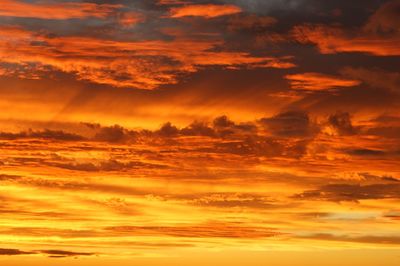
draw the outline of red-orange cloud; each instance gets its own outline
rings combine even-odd
[[[118,19],[119,24],[123,26],[124,27],[130,27],[144,21],[144,16],[136,12],[126,12],[119,14]]]
[[[146,89],[152,89],[164,84],[176,83],[178,74],[195,72],[200,68],[206,66],[217,66],[235,68],[243,66],[250,67],[287,68],[293,66],[288,60],[270,57],[257,57],[244,52],[210,51],[214,47],[222,44],[220,40],[213,39],[203,40],[189,39],[182,37],[177,38],[171,41],[160,40],[144,41],[132,41],[128,42],[98,39],[89,37],[48,37],[16,27],[1,27],[2,37],[0,41],[0,61],[9,63],[22,65],[28,63],[34,63],[40,66],[48,66],[60,71],[75,74],[78,78],[101,84],[106,84],[118,87],[132,87]]]
[[[234,5],[218,5],[208,4],[206,5],[188,5],[180,7],[172,8],[170,11],[170,16],[173,18],[177,18],[191,16],[210,18],[218,17],[221,16],[230,15],[242,12],[240,8]]]
[[[395,35],[391,36],[381,36],[374,34],[369,34],[365,33],[359,34],[348,34],[343,30],[339,28],[321,25],[304,25],[295,27],[292,32],[295,39],[302,43],[311,43],[316,45],[322,54],[331,54],[345,52],[357,52],[366,53],[378,56],[396,56],[400,55],[400,36]]]
[[[32,18],[47,19],[63,19],[84,18],[88,17],[105,18],[118,7],[121,5],[102,4],[100,5],[92,3],[67,2],[59,3],[43,3],[33,4],[15,0],[2,0],[0,7],[0,16],[2,16]]]
[[[300,74],[285,75],[285,77],[289,82],[292,88],[298,90],[319,91],[326,90],[344,87],[353,87],[359,85],[361,82],[357,80],[348,79],[319,73],[304,73]]]

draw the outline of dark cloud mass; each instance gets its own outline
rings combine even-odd
[[[261,119],[261,123],[266,126],[268,130],[270,130],[273,135],[285,137],[304,137],[311,136],[316,133],[318,129],[317,125],[312,122],[309,116],[306,112],[300,111],[290,111],[282,113],[270,118],[265,118]]]
[[[22,251],[18,249],[7,249],[1,248],[0,251],[0,255],[5,256],[9,256],[22,255],[26,255],[33,254],[35,253]]]
[[[88,256],[92,256],[96,254],[92,253],[80,252],[76,252],[61,250],[46,250],[28,251],[24,251],[17,249],[7,249],[1,248],[0,251],[0,256],[10,256],[27,255],[44,254],[51,258],[60,258],[71,257]]]

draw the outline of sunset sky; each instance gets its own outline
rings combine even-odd
[[[253,265],[258,266],[396,266],[400,265],[400,0],[70,0],[0,0],[0,266],[34,265],[89,266],[202,266],[206,265],[231,266]]]

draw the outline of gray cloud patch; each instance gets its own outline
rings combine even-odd
[[[266,13],[270,13],[275,11],[286,10],[294,10],[305,4],[308,0],[267,0],[269,1],[261,0],[224,0],[223,2],[231,4],[235,4],[240,6],[244,8],[245,10],[258,13],[259,12]]]

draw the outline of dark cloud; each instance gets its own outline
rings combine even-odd
[[[364,134],[369,135],[378,136],[384,138],[391,139],[395,139],[399,138],[400,134],[400,117],[392,115],[390,115],[384,114],[386,115],[381,115],[369,121],[372,125],[368,127],[364,130]]]
[[[323,186],[318,189],[306,191],[302,193],[295,196],[295,198],[301,199],[312,200],[340,201],[355,201],[373,199],[400,199],[400,185],[395,183],[393,184],[379,184],[365,185],[339,184],[335,184]]]
[[[74,257],[89,256],[97,255],[95,253],[85,252],[77,252],[61,250],[40,250],[39,253],[49,255],[49,257],[54,258]]]
[[[269,14],[273,12],[286,10],[293,11],[301,7],[299,6],[304,6],[305,2],[311,2],[307,0],[273,0],[269,1],[257,0],[223,0],[226,2],[233,3],[243,7],[248,11],[259,13]]]
[[[217,117],[213,122],[214,127],[219,128],[227,128],[234,127],[235,125],[235,123],[226,116],[220,116],[222,117]]]
[[[384,151],[379,150],[365,149],[355,149],[353,150],[348,151],[347,150],[348,154],[356,156],[382,156],[386,155],[386,152]]]
[[[168,122],[163,125],[162,126],[156,133],[162,137],[174,137],[178,136],[178,135],[180,131],[177,127],[173,125],[169,122]]]
[[[87,256],[91,256],[95,255],[95,253],[83,252],[76,252],[61,250],[44,250],[28,251],[24,251],[17,249],[0,249],[0,256],[8,256],[25,255],[44,254],[49,256],[47,257],[54,258],[74,257]]]
[[[0,181],[14,181],[19,179],[23,177],[16,175],[0,174]]]
[[[113,143],[124,142],[130,142],[134,141],[137,134],[135,131],[128,130],[118,125],[117,125],[106,127],[101,126],[97,124],[88,124],[88,126],[96,131],[95,135],[92,139],[96,141],[101,141]]]
[[[365,26],[365,30],[370,31],[377,33],[384,32],[395,32],[399,33],[400,29],[400,0],[390,0],[383,4],[371,17],[368,22]]]
[[[84,140],[84,137],[77,135],[78,134],[69,133],[62,131],[56,131],[45,129],[46,130],[38,131],[30,130],[26,132],[14,133],[0,132],[0,139],[6,139],[10,140],[21,139],[27,139],[31,138],[42,139],[54,140],[67,141],[75,141]]]
[[[87,163],[74,162],[74,161],[70,162],[66,161],[66,162],[50,162],[44,162],[46,165],[65,169],[77,171],[95,172],[102,171],[119,171],[121,172],[138,169],[162,169],[166,168],[166,166],[148,163],[137,161],[131,161],[123,162],[116,160],[111,159],[109,160],[105,160],[94,163],[89,162]]]
[[[256,135],[258,130],[258,129],[255,123],[247,122],[249,123],[242,123],[238,124],[231,120],[226,116],[221,116],[216,118],[215,118],[213,122],[213,127],[217,134],[222,137],[232,135]]]
[[[386,218],[388,218],[394,220],[400,220],[400,211],[391,211],[384,214],[385,219]]]
[[[215,132],[214,129],[207,124],[203,122],[200,122],[196,121],[186,127],[181,129],[181,131],[180,131],[182,135],[191,136],[207,136],[211,137],[215,136]]]
[[[357,133],[358,129],[352,125],[350,114],[346,112],[337,112],[337,113],[330,116],[329,115],[328,123],[335,128],[340,135],[353,135]]]
[[[374,122],[386,124],[386,125],[394,123],[395,124],[399,124],[400,126],[400,117],[398,116],[389,115],[385,114],[387,115],[381,115],[373,119],[371,119],[371,122]]]
[[[318,132],[318,126],[312,121],[307,113],[303,111],[287,111],[289,112],[280,113],[273,117],[267,118],[262,118],[260,121],[261,124],[275,136],[282,137],[309,137],[313,135]]]
[[[345,75],[352,78],[361,80],[366,84],[374,88],[385,89],[396,93],[400,92],[400,72],[392,72],[383,70],[378,68],[372,69],[361,68],[357,68],[345,67],[341,72]]]
[[[400,135],[400,127],[391,127],[379,126],[377,127],[370,128],[365,132],[367,133],[365,134],[378,136],[386,138],[391,138],[398,139]]]
[[[23,255],[28,255],[35,254],[34,252],[30,252],[24,251],[17,249],[8,249],[0,248],[0,256],[4,256],[4,255],[8,256]]]

